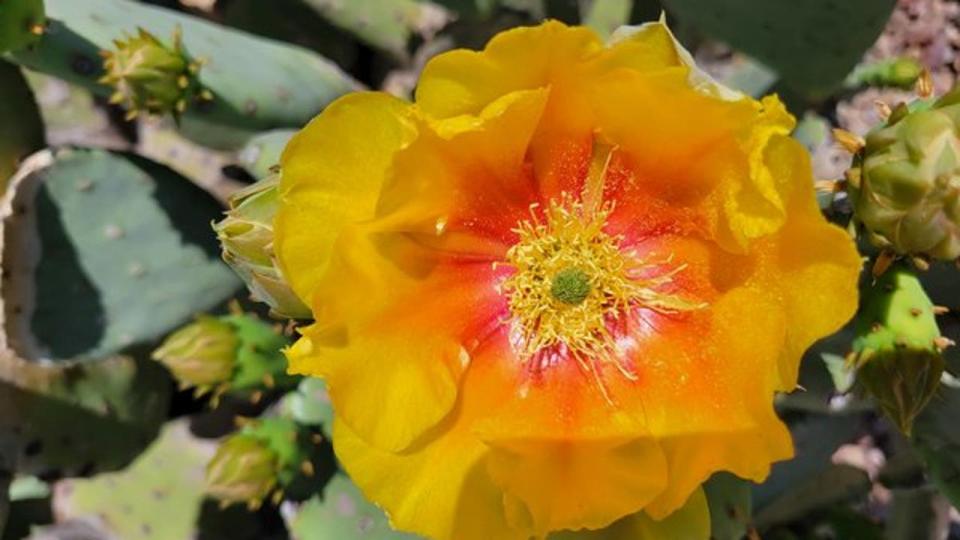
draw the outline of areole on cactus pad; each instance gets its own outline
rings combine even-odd
[[[787,136],[795,123],[775,96],[757,101],[716,84],[697,69],[662,22],[620,31],[606,47],[591,30],[551,22],[498,34],[482,52],[458,50],[434,57],[423,71],[414,104],[379,93],[352,94],[335,102],[290,141],[283,156],[273,245],[281,273],[317,320],[287,352],[292,372],[325,377],[335,412],[334,447],[343,466],[367,496],[385,509],[395,527],[437,539],[525,538],[581,529],[632,531],[642,539],[683,535],[707,537],[700,483],[721,469],[755,480],[765,479],[771,463],[792,455],[790,436],[772,409],[773,392],[794,389],[800,355],[813,341],[837,329],[854,313],[860,260],[848,235],[823,219],[815,202],[809,160],[801,146]]]

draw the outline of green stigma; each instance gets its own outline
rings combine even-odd
[[[589,277],[583,270],[573,267],[569,267],[562,270],[553,277],[550,292],[553,297],[559,301],[571,305],[579,305],[586,299],[589,294],[591,289]]]

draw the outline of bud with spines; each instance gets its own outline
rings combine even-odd
[[[224,260],[234,269],[247,285],[254,300],[267,303],[275,316],[289,318],[310,318],[310,310],[296,295],[285,280],[276,262],[273,249],[273,220],[278,207],[279,176],[272,175],[234,194],[230,199],[230,207],[224,219],[214,225],[222,247]]]
[[[960,89],[956,89],[935,101],[920,99],[909,105],[902,104],[892,110],[887,122],[868,134],[854,157],[854,165],[847,175],[847,188],[857,220],[866,227],[874,244],[895,254],[909,256],[916,260],[929,259],[954,260],[960,257],[960,137]]]
[[[928,298],[915,274],[899,262],[881,275],[865,294],[856,327],[856,335],[849,361],[856,370],[857,385],[877,401],[884,413],[906,434],[910,433],[914,420],[936,392],[945,366],[941,350],[952,343],[941,335],[935,318],[937,309]]]
[[[111,103],[122,105],[127,111],[127,118],[132,119],[142,113],[158,115],[170,113],[176,118],[185,111],[191,101],[212,100],[212,94],[200,85],[197,75],[203,63],[189,57],[183,47],[179,27],[174,32],[171,46],[166,45],[141,27],[136,35],[114,40],[115,50],[101,52],[105,74],[99,81],[112,87],[114,91],[110,98]]]
[[[153,358],[167,366],[183,388],[195,387],[198,395],[212,392],[215,399],[224,393],[247,397],[255,402],[260,400],[265,392],[293,388],[300,378],[286,374],[286,361],[281,351],[290,342],[278,329],[249,314],[236,313],[220,317],[201,316],[194,322],[170,335],[153,354]]]
[[[924,65],[917,60],[909,57],[895,57],[865,64],[857,67],[848,77],[846,83],[847,87],[855,87],[863,85],[890,87],[895,87],[907,89],[911,88],[923,74]]]
[[[257,509],[267,498],[277,502],[283,497],[284,489],[291,486],[301,478],[315,476],[314,462],[318,457],[318,444],[323,439],[317,434],[287,418],[264,418],[244,422],[241,430],[224,440],[206,468],[206,493],[220,502],[222,506],[238,503],[246,504],[250,509]]]

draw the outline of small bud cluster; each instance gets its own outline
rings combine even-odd
[[[246,420],[240,430],[223,441],[206,468],[206,493],[219,501],[223,507],[236,503],[246,504],[250,510],[258,509],[266,499],[277,503],[284,497],[284,489],[293,485],[299,478],[315,476],[315,461],[318,457],[319,444],[324,440],[319,435],[287,418],[264,418],[257,420]]]
[[[284,278],[274,256],[273,243],[273,219],[279,204],[278,195],[279,177],[274,174],[233,195],[230,200],[230,209],[224,219],[214,225],[223,250],[223,258],[241,277],[250,289],[253,299],[268,304],[275,316],[290,318],[310,318],[310,309],[298,298]]]
[[[197,396],[212,392],[215,404],[224,392],[245,397],[255,403],[259,402],[267,392],[292,388],[298,379],[286,374],[286,361],[280,350],[290,343],[279,327],[268,325],[252,315],[236,313],[221,317],[201,316],[193,323],[171,334],[153,353],[153,358],[168,367],[182,388],[195,388]]]
[[[111,103],[122,105],[127,111],[127,119],[132,120],[142,113],[159,115],[170,113],[177,117],[185,111],[190,102],[198,100],[209,101],[213,99],[212,93],[200,85],[197,76],[202,66],[202,62],[190,58],[184,49],[179,28],[174,32],[171,46],[167,46],[150,33],[141,28],[135,36],[114,40],[115,50],[101,52],[105,74],[99,82],[111,86],[114,91],[110,98]]]

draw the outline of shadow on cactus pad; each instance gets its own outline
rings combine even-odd
[[[221,304],[237,290],[239,282],[221,261],[208,225],[223,209],[210,195],[169,169],[136,157],[97,150],[60,150],[35,154],[13,181],[3,214],[5,243],[3,257],[7,273],[3,286],[7,332],[11,347],[28,360],[99,359],[149,344],[195,315]]]

